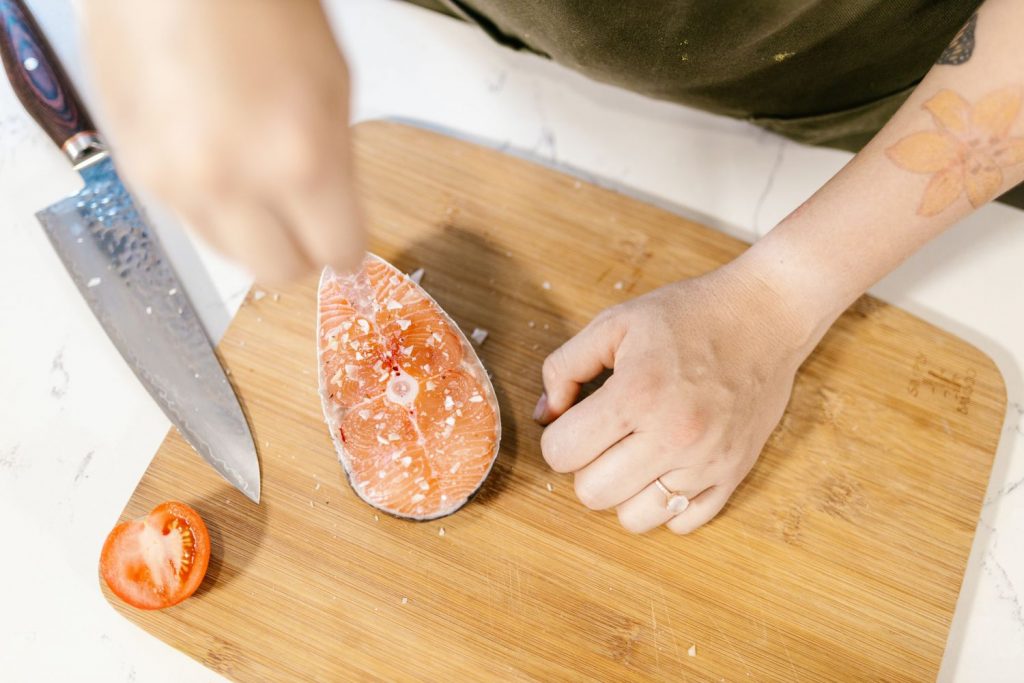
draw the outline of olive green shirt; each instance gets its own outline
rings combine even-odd
[[[899,107],[982,0],[613,0],[412,0],[474,22],[504,45],[540,54],[594,78],[654,97],[733,117],[745,119],[798,141],[855,151],[865,144]]]
[[[416,3],[477,24],[500,44],[553,59],[596,80],[699,109],[746,120],[799,142],[856,151],[863,147],[895,113],[983,0],[410,0]],[[1021,196],[1009,203],[1024,206],[1024,184],[1015,191]]]

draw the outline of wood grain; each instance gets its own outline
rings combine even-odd
[[[113,602],[129,619],[217,671],[237,680],[693,680],[726,681],[932,680],[938,669],[1004,415],[1005,397],[1001,376],[988,358],[962,341],[876,299],[863,298],[838,322],[800,372],[789,410],[752,473],[717,520],[688,538],[660,530],[639,538],[620,530],[613,514],[590,513],[574,500],[571,479],[548,471],[538,451],[540,429],[529,417],[540,388],[539,367],[543,357],[602,308],[677,278],[697,275],[733,258],[746,246],[720,233],[607,190],[484,148],[399,124],[367,123],[356,128],[361,186],[374,232],[374,250],[404,269],[426,268],[425,286],[463,327],[491,330],[480,356],[494,375],[506,432],[496,470],[477,499],[450,519],[415,524],[377,515],[349,491],[322,420],[314,376],[315,279],[244,305],[219,347],[254,427],[263,467],[263,504],[254,507],[217,477],[172,429],[124,512],[137,517],[168,497],[196,505],[211,526],[215,551],[208,577],[197,597],[162,613],[142,613]]]

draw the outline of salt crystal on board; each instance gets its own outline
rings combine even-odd
[[[410,279],[417,284],[420,284],[422,280],[425,273],[424,268],[418,268],[409,275]]]
[[[258,301],[262,300],[266,296],[266,292],[256,289],[253,294],[253,300]]]
[[[474,328],[471,334],[472,341],[478,345],[482,345],[487,338],[489,334],[487,330],[480,328]]]

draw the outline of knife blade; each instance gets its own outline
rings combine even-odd
[[[85,182],[82,191],[35,214],[78,289],[124,359],[162,410],[196,451],[229,482],[257,504],[260,498],[260,467],[254,441],[239,401],[191,304],[144,213],[120,179],[111,158],[71,84],[35,22],[21,0],[0,0],[0,55],[15,92],[31,115],[71,160]]]

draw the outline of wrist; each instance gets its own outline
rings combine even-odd
[[[811,352],[838,317],[861,293],[849,274],[830,268],[827,257],[814,253],[809,244],[787,231],[776,228],[727,266],[760,291],[757,299],[762,309],[779,319],[781,326],[787,331],[785,341],[801,359]]]

